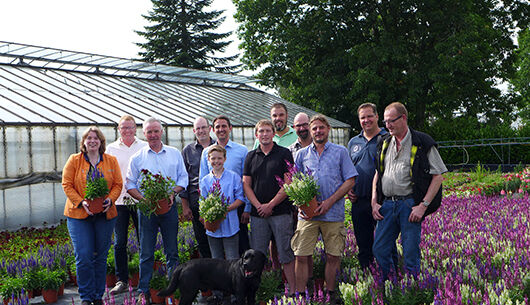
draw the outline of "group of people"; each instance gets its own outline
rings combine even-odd
[[[335,283],[345,245],[345,196],[352,201],[352,220],[359,250],[358,257],[361,267],[366,268],[376,259],[385,279],[390,277],[397,261],[396,240],[401,232],[405,265],[408,272],[419,274],[421,222],[429,205],[440,192],[442,173],[447,171],[431,137],[407,127],[408,114],[404,105],[396,102],[386,106],[383,123],[387,129],[379,127],[376,106],[370,103],[361,104],[357,110],[362,132],[350,140],[347,148],[329,141],[330,125],[325,116],[297,113],[292,127],[287,125],[288,113],[285,104],[277,103],[270,108],[271,120],[259,120],[254,129],[256,140],[253,151],[229,139],[232,127],[229,117],[221,115],[213,119],[212,125],[203,117],[196,118],[192,127],[196,140],[181,151],[162,143],[163,129],[160,120],[150,118],[143,122],[144,143],[135,136],[136,123],[130,115],[123,116],[118,123],[119,139],[105,148],[105,139],[98,127],[90,127],[83,134],[79,153],[71,156],[63,171],[63,187],[67,196],[65,211],[69,231],[74,245],[80,297],[84,305],[100,305],[105,287],[106,258],[114,231],[116,274],[119,280],[110,293],[122,292],[128,289],[127,254],[126,248],[129,219],[133,221],[140,243],[140,264],[139,301],[149,302],[149,283],[153,270],[156,235],[161,231],[169,272],[178,264],[177,242],[178,218],[174,196],[181,196],[183,217],[191,221],[201,257],[236,259],[249,247],[269,254],[273,264],[281,263],[290,294],[304,294],[311,282],[313,266],[312,257],[319,234],[323,240],[326,254],[325,280],[331,303],[340,303]],[[170,177],[175,183],[169,213],[148,216],[124,206],[124,201],[142,200],[140,172],[144,169]],[[293,163],[303,172],[311,172],[316,178],[319,187],[317,215],[311,218],[298,213],[277,181],[277,177],[287,179],[289,171],[288,162]],[[205,230],[199,215],[200,196],[206,197],[214,185],[218,185],[228,201],[228,215],[215,232]],[[109,193],[104,202],[104,213],[92,214],[84,197],[86,181],[93,169],[99,170],[107,181]],[[212,129],[216,139],[209,137]]]

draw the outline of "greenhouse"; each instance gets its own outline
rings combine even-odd
[[[159,118],[163,123],[165,131],[165,143],[181,149],[193,140],[192,123],[197,116],[203,116],[210,120],[219,114],[225,114],[232,120],[233,128],[232,139],[250,148],[254,143],[253,126],[259,119],[268,118],[270,105],[277,102],[285,103],[289,112],[289,126],[296,113],[305,112],[312,116],[316,112],[257,89],[249,85],[257,80],[248,77],[153,64],[134,60],[5,42],[0,42],[0,151],[3,155],[0,164],[0,229],[14,229],[24,226],[38,226],[44,223],[57,223],[62,217],[65,199],[61,184],[61,171],[69,155],[78,151],[81,134],[87,126],[98,125],[105,135],[108,144],[118,137],[117,121],[124,114],[131,114],[139,123],[151,116]],[[331,129],[330,138],[332,142],[345,145],[349,138],[349,125],[330,118]],[[139,125],[137,135],[143,137]]]

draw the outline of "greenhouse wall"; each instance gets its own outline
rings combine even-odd
[[[61,186],[60,175],[64,166],[70,155],[79,151],[78,147],[83,132],[88,126],[2,126],[1,132],[0,150],[3,154],[0,164],[0,229],[17,229],[24,226],[40,226],[44,224],[55,224],[64,218],[63,211],[66,198]],[[194,141],[194,135],[191,126],[165,126],[165,137],[164,142],[181,150],[186,145]],[[232,140],[242,144],[251,150],[255,139],[253,127],[242,127],[234,126],[232,132]],[[333,128],[330,134],[330,142],[346,145],[348,138],[348,130],[344,128]],[[108,144],[116,139],[118,134],[116,126],[100,126]],[[143,138],[141,127],[138,127],[137,136]]]

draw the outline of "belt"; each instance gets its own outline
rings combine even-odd
[[[414,198],[413,197],[413,195],[411,194],[403,196],[386,196],[385,195],[384,200],[397,201],[401,201]]]

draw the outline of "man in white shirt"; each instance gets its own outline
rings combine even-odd
[[[126,206],[124,200],[131,197],[127,193],[126,188],[122,187],[122,193],[115,203],[118,213],[117,220],[115,226],[115,241],[114,241],[116,273],[118,280],[117,284],[110,291],[111,294],[121,293],[128,290],[128,261],[127,252],[128,230],[130,218],[132,218],[136,233],[138,238],[138,216],[136,210]],[[141,140],[136,137],[136,132],[137,126],[133,117],[129,115],[125,115],[120,118],[118,125],[118,130],[121,136],[115,141],[108,145],[105,152],[116,157],[118,161],[124,183],[126,180],[126,175],[130,159],[132,155],[147,145],[147,142]]]

